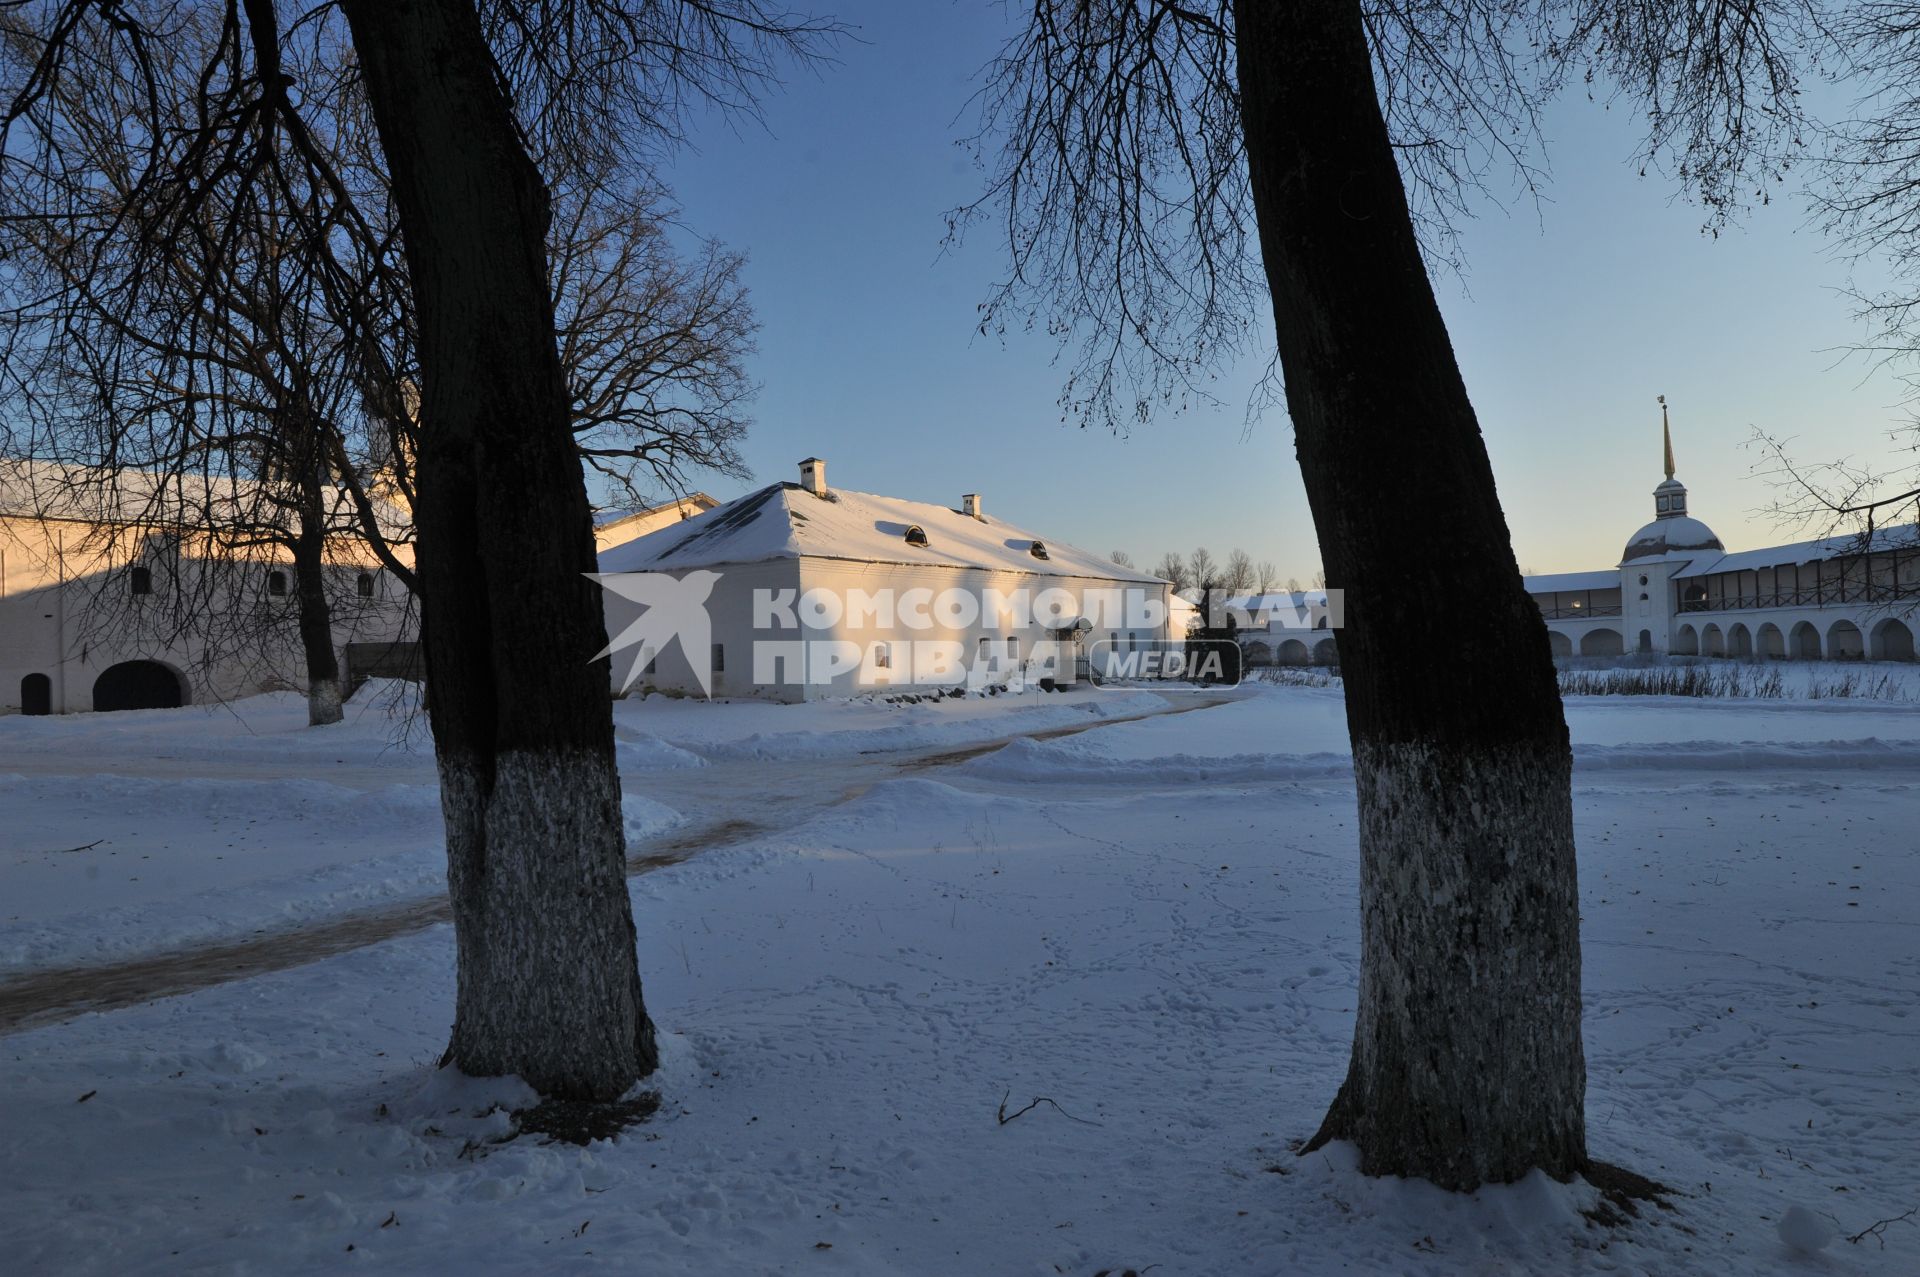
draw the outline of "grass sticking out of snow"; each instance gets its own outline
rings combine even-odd
[[[1604,670],[1562,669],[1557,673],[1561,695],[1616,696],[1629,695],[1779,699],[1785,695],[1784,681],[1779,671],[1756,666],[1655,666]]]
[[[1755,664],[1700,664],[1628,666],[1609,669],[1559,669],[1559,688],[1563,696],[1661,696],[1730,698],[1767,700],[1790,699],[1824,700],[1844,699],[1912,702],[1916,698],[1914,686],[1904,672],[1867,666],[1806,669],[1805,678],[1788,679],[1780,666]]]
[[[1246,681],[1282,686],[1292,686],[1322,688],[1341,685],[1341,675],[1338,667],[1273,666],[1249,670],[1246,674]]]
[[[662,1103],[659,1091],[646,1091],[626,1099],[605,1103],[548,1098],[537,1105],[513,1112],[517,1136],[537,1135],[546,1137],[543,1142],[560,1142],[581,1146],[600,1140],[614,1140],[631,1127],[644,1122],[658,1111]]]

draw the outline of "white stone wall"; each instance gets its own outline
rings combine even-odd
[[[77,521],[0,518],[0,714],[21,711],[24,680],[37,673],[48,678],[51,713],[91,712],[95,681],[110,667],[128,661],[153,661],[168,668],[182,685],[183,703],[209,703],[282,687],[304,690],[305,666],[289,596],[284,598],[285,618],[266,639],[246,652],[231,652],[209,662],[205,645],[191,634],[175,637],[167,573],[153,571],[154,595],[133,602],[126,570],[130,555],[120,548],[102,549],[99,526]],[[383,642],[400,638],[407,606],[403,588],[370,564],[381,596],[359,616],[343,618],[334,628],[336,650],[351,642]],[[261,573],[277,566],[288,574],[291,591],[291,565],[261,561]],[[193,571],[191,554],[183,557],[182,573]]]
[[[909,591],[925,591],[929,597],[954,587],[978,599],[988,592],[1063,590],[1074,599],[1076,614],[1088,614],[1093,591],[1137,589],[1160,605],[1159,624],[1104,625],[1087,636],[1087,641],[1138,643],[1169,638],[1165,583],[1135,583],[934,565],[909,565],[813,557],[711,568],[721,575],[707,601],[713,642],[725,648],[724,670],[715,677],[712,695],[791,701],[944,688],[952,684],[916,678],[914,643],[952,644],[962,663],[975,664],[985,652],[994,666],[994,681],[1004,681],[1019,669],[1036,678],[1052,652],[1052,635],[1040,622],[1011,628],[977,616],[965,624],[910,625],[897,613],[889,625],[843,614],[829,623],[816,623],[800,603],[811,590],[844,601],[860,591],[870,597],[889,590],[897,605]],[[697,672],[677,642],[653,655],[654,673],[640,676],[633,689],[701,695]],[[796,629],[779,629],[754,607],[755,591],[791,592]],[[831,670],[821,662],[841,659],[850,643],[865,657],[878,644],[886,646],[890,660],[880,682],[870,661],[861,669]],[[615,636],[642,614],[642,607],[608,590],[606,600],[608,633]],[[639,652],[616,653],[611,673],[616,689],[623,685]],[[806,645],[790,656],[777,646],[784,643]]]

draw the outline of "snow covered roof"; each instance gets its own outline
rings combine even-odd
[[[1620,587],[1620,577],[1617,569],[1595,571],[1532,575],[1523,578],[1526,591],[1533,594],[1569,591],[1580,591],[1615,588]]]
[[[1723,544],[1704,522],[1684,515],[1663,514],[1637,531],[1629,541],[1622,555],[1622,564],[1672,557],[1690,552],[1723,551]]]
[[[1920,528],[1907,525],[1876,529],[1869,545],[1861,534],[1851,534],[1713,556],[1697,557],[1676,575],[1703,575],[1819,561],[1870,552],[1883,552],[1920,546]]]
[[[967,567],[1041,575],[1089,577],[1128,582],[1157,583],[1161,578],[994,519],[978,519],[944,506],[838,489],[818,497],[795,483],[775,483],[687,520],[605,550],[599,557],[601,572],[675,570],[793,558],[820,558],[918,565]],[[925,544],[907,539],[910,528],[924,532]],[[1035,544],[1043,545],[1044,559],[1033,552]]]
[[[652,506],[600,510],[593,515],[595,528],[606,528],[630,519],[636,519],[671,511],[684,513],[689,510],[702,511],[713,508],[719,504],[717,500],[702,491],[695,492]]]
[[[274,512],[271,503],[262,504],[257,481],[194,473],[170,475],[134,468],[113,472],[74,465],[17,458],[0,458],[0,517],[67,520],[122,525],[171,525],[191,529],[227,519],[265,519]],[[411,518],[402,507],[376,496],[370,500],[384,536],[402,540],[411,530]],[[354,517],[350,500],[341,492],[332,492],[328,516],[336,529]]]
[[[1224,600],[1225,606],[1235,609],[1256,612],[1265,609],[1294,609],[1324,605],[1327,601],[1325,590],[1306,590],[1295,592],[1285,591],[1237,596]]]
[[[1695,551],[1690,557],[1676,549],[1664,555],[1645,556],[1637,561],[1675,562],[1671,574],[1674,579],[1820,561],[1867,553],[1881,553],[1920,546],[1920,527],[1907,525],[1876,529],[1869,546],[1861,534],[1850,534],[1731,553],[1717,552],[1717,548]],[[1612,570],[1539,575],[1524,577],[1526,589],[1531,593],[1613,588],[1619,584],[1619,572]],[[1683,521],[1669,518],[1669,524]]]

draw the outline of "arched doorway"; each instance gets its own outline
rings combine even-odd
[[[1305,643],[1297,639],[1288,639],[1281,643],[1278,650],[1278,662],[1287,665],[1304,665],[1310,662],[1310,653]]]
[[[1913,631],[1902,621],[1894,618],[1885,618],[1872,630],[1872,655],[1875,660],[1906,661],[1910,662],[1916,659]]]
[[[1257,640],[1247,641],[1243,649],[1245,659],[1247,666],[1267,666],[1273,664],[1272,649],[1264,642]]]
[[[93,706],[96,712],[179,707],[184,703],[182,682],[174,672],[158,662],[139,660],[112,665],[97,678],[93,690]]]
[[[1584,635],[1580,641],[1579,649],[1581,656],[1592,657],[1603,657],[1624,655],[1623,639],[1618,632],[1610,629],[1596,629]]]
[[[1753,641],[1746,624],[1736,623],[1730,627],[1727,634],[1728,654],[1736,658],[1751,658],[1754,654]]]
[[[1827,637],[1827,651],[1830,659],[1859,659],[1865,656],[1864,640],[1858,627],[1848,620],[1839,620],[1830,627]]]
[[[51,683],[47,674],[35,672],[22,677],[20,688],[20,706],[22,715],[38,716],[49,715],[51,711]]]
[[[1637,652],[1642,655],[1651,655],[1654,651],[1653,638],[1650,630],[1643,629],[1639,633],[1637,643]]]
[[[1700,645],[1702,654],[1709,657],[1721,657],[1727,655],[1723,635],[1717,624],[1708,623],[1701,632]]]
[[[1803,660],[1819,660],[1822,656],[1821,640],[1818,631],[1811,623],[1803,621],[1794,626],[1790,634],[1791,648],[1794,659]]]
[[[1338,665],[1337,645],[1333,639],[1324,639],[1315,645],[1312,652],[1313,663],[1324,666]]]
[[[1672,642],[1671,651],[1673,655],[1697,655],[1699,650],[1698,635],[1692,625],[1682,625],[1675,634]]]
[[[1756,650],[1759,655],[1768,659],[1783,659],[1785,655],[1785,646],[1784,639],[1778,627],[1770,623],[1764,623],[1759,628],[1756,635]]]
[[[1572,640],[1565,634],[1558,631],[1549,631],[1550,654],[1555,658],[1570,658],[1574,652]]]

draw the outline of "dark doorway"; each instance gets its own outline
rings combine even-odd
[[[183,703],[181,683],[172,671],[154,661],[131,661],[115,665],[103,672],[95,682],[93,694],[94,708],[97,712],[178,707]]]
[[[50,715],[51,711],[51,685],[49,677],[42,673],[31,673],[22,678],[20,686],[20,702],[22,714],[36,716]]]

